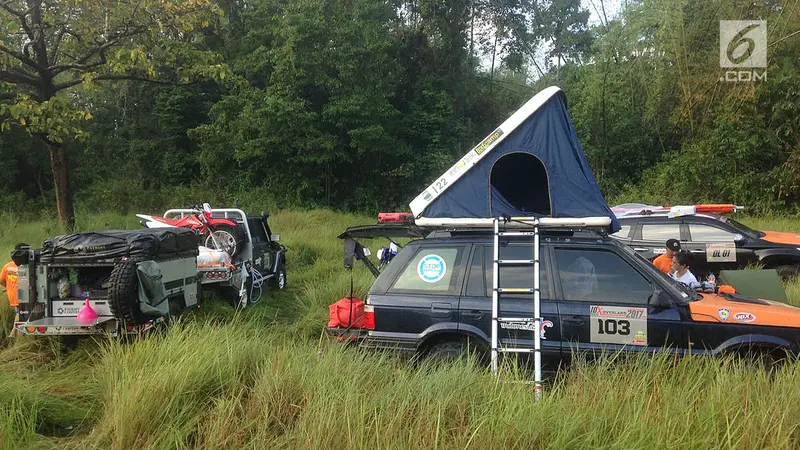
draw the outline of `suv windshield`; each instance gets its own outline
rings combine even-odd
[[[731,218],[725,217],[723,221],[731,225],[738,230],[742,232],[742,234],[755,239],[763,237],[766,234],[760,231],[754,230],[747,226]]]

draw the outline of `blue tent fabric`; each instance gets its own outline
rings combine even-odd
[[[551,211],[548,217],[564,218],[575,217],[611,217],[611,233],[620,230],[619,222],[605,201],[586,158],[568,114],[563,93],[555,95],[512,131],[510,135],[487,154],[481,160],[430,204],[421,215],[430,218],[482,218],[504,216],[525,216],[544,217],[544,215],[523,210],[505,198],[497,188],[491,185],[493,167],[500,159],[514,153],[527,153],[537,157],[544,166],[547,173]],[[514,180],[519,189],[535,189],[542,182],[529,179]],[[502,177],[503,173],[495,173],[494,177]]]

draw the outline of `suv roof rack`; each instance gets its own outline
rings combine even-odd
[[[449,229],[443,228],[433,230],[426,235],[424,239],[436,239],[458,237],[485,236],[491,236],[494,231],[492,228],[451,228]],[[591,228],[550,228],[541,230],[539,234],[550,236],[564,236],[568,237],[575,236],[579,234],[584,234],[588,236],[606,236],[605,230],[599,230]]]
[[[505,225],[508,227],[528,227],[537,225],[541,228],[590,228],[607,229],[611,224],[611,217],[599,216],[601,217],[594,217],[558,218],[548,217],[505,217],[506,221]],[[444,227],[469,228],[489,228],[494,226],[494,218],[420,218],[415,221],[416,225],[424,227],[435,227],[439,228]]]

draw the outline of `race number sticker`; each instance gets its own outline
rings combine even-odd
[[[419,263],[417,270],[419,278],[428,283],[435,283],[444,278],[447,269],[445,260],[440,256],[433,253],[422,258]]]
[[[611,306],[591,305],[590,310],[590,339],[592,343],[604,343],[638,345],[647,346],[647,309]]]
[[[736,248],[735,243],[717,243],[715,244],[706,244],[706,257],[708,262],[736,262]]]

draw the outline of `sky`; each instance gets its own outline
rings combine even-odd
[[[589,10],[591,14],[589,21],[589,25],[599,25],[602,14],[602,8],[604,8],[608,19],[611,20],[619,11],[624,1],[625,0],[582,0],[583,7]]]
[[[605,13],[608,20],[612,20],[619,12],[622,6],[626,0],[581,0],[581,5],[590,12],[589,23],[590,26],[599,25],[602,23],[602,10],[605,9]],[[481,65],[485,70],[489,70],[491,66],[491,54],[484,54],[480,56]],[[538,47],[537,54],[543,55],[548,51],[547,45]],[[531,73],[532,80],[537,78],[538,73]],[[544,56],[540,56],[536,58],[539,63]]]

